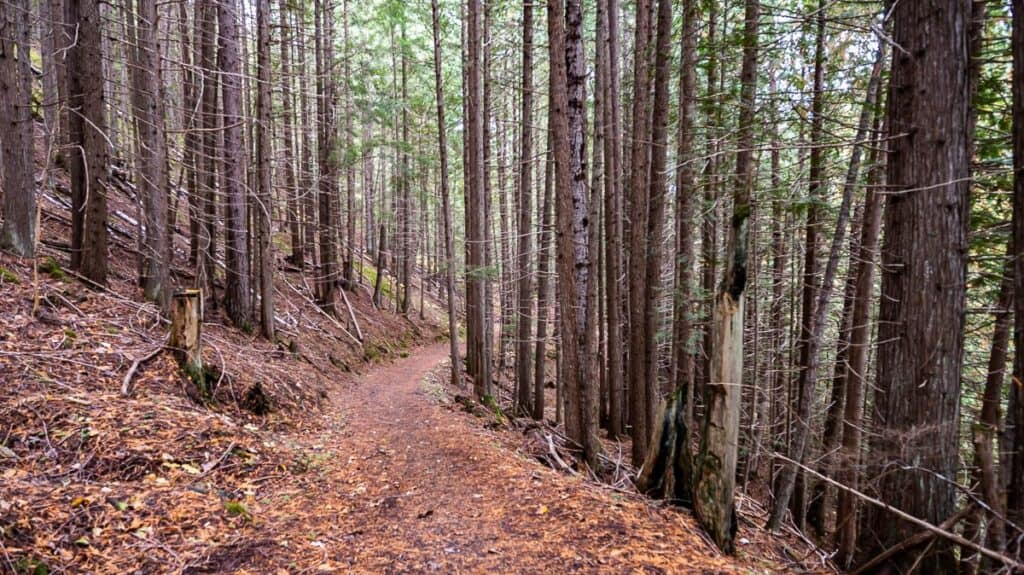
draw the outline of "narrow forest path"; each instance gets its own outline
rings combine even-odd
[[[769,572],[753,563],[722,556],[701,538],[693,520],[687,514],[651,507],[634,497],[603,490],[578,479],[552,471],[500,444],[495,436],[475,423],[470,415],[442,407],[422,384],[425,376],[447,358],[447,345],[439,344],[414,350],[411,356],[374,368],[353,386],[334,386],[322,430],[292,437],[309,455],[307,478],[298,489],[276,493],[262,499],[270,515],[279,518],[259,526],[275,544],[259,546],[244,564],[258,563],[261,568],[307,566],[320,572],[393,573],[742,573]]]

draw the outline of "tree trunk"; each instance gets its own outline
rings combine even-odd
[[[649,96],[649,47],[651,32],[649,0],[637,0],[634,51],[634,83],[632,119],[633,137],[631,150],[629,192],[631,198],[630,223],[629,292],[630,322],[643,322],[647,296],[647,263],[649,207],[649,192],[647,188],[648,166],[648,138],[645,130]],[[639,326],[633,325],[629,331],[629,361],[627,370],[632,430],[632,457],[634,465],[640,466],[646,456],[650,431],[648,424],[654,421],[647,413],[655,406],[648,405],[648,399],[654,396],[646,390],[655,383],[647,381],[649,371],[645,363],[649,357],[647,350],[652,343],[654,334],[649,334]]]
[[[415,257],[413,249],[414,235],[412,231],[412,213],[411,176],[409,172],[409,154],[406,150],[401,153],[400,176],[402,198],[400,202],[401,210],[402,291],[401,302],[401,313],[408,315],[410,308],[413,263]],[[411,145],[409,138],[408,99],[408,60],[406,34],[404,19],[401,28],[401,105],[402,109],[401,118],[401,135],[404,148],[408,149]]]
[[[518,207],[517,285],[518,289],[516,318],[517,324],[516,361],[516,399],[519,410],[524,413],[531,413],[530,396],[533,385],[532,375],[533,369],[531,353],[532,321],[531,262],[532,238],[532,215],[533,117],[533,2],[523,2],[523,22],[521,128]],[[542,362],[543,358],[538,357],[537,361]]]
[[[719,185],[718,180],[719,146],[716,128],[721,122],[720,104],[716,99],[718,71],[718,53],[721,48],[716,42],[718,23],[718,2],[709,2],[708,12],[706,46],[705,50],[708,54],[707,65],[707,78],[704,113],[707,130],[704,168],[703,173],[703,197],[701,235],[702,268],[701,287],[706,299],[704,303],[702,348],[699,361],[695,367],[699,372],[698,380],[702,386],[708,383],[710,377],[712,350],[712,318],[714,306],[715,281],[717,276],[718,229],[716,216]]]
[[[808,367],[813,360],[810,356],[813,336],[813,322],[816,316],[815,310],[818,276],[818,248],[821,205],[824,201],[822,197],[824,170],[824,150],[821,145],[824,129],[823,109],[824,105],[824,84],[826,17],[827,6],[825,0],[819,0],[815,14],[816,24],[810,135],[808,202],[805,230],[804,262],[798,349],[799,366],[796,384],[797,393],[795,405],[790,405],[790,410],[797,413],[798,425],[807,425],[806,420],[799,416],[812,407],[804,402],[804,396],[812,396],[817,382],[808,379],[809,373]],[[780,476],[779,484],[775,489],[775,508],[777,508],[780,492],[785,502],[779,512],[774,513],[769,522],[770,528],[777,530],[785,505],[789,504],[795,525],[801,530],[805,528],[806,510],[804,474],[795,467],[784,466]],[[789,443],[790,455],[792,459],[794,438],[790,436]],[[802,462],[802,454],[795,459]],[[804,447],[802,442],[799,448],[802,453]],[[800,436],[803,432],[798,430],[795,435]],[[803,441],[797,436],[797,443]],[[792,471],[793,479],[788,478]]]
[[[686,0],[683,5],[683,28],[681,40],[681,69],[679,99],[678,166],[676,176],[676,249],[673,340],[673,394],[661,413],[638,486],[649,494],[677,501],[687,506],[692,505],[693,458],[690,445],[693,426],[693,359],[689,342],[692,331],[690,323],[690,289],[693,248],[692,199],[695,192],[695,173],[693,167],[693,122],[695,114],[697,15],[697,3],[693,0]],[[669,34],[672,29],[663,23],[659,4],[659,62],[656,81],[656,92],[662,71],[662,35]],[[660,172],[652,168],[652,177]],[[654,104],[659,105],[657,92]],[[660,161],[655,154],[655,165]]]
[[[484,108],[482,100],[482,71],[483,49],[481,39],[481,0],[469,0],[468,20],[468,47],[467,108],[468,112],[467,165],[468,188],[467,217],[468,221],[467,232],[468,257],[466,273],[468,314],[467,323],[467,342],[470,358],[469,372],[474,382],[474,393],[479,400],[492,395],[490,339],[487,334],[486,243],[486,218],[484,140]]]
[[[897,3],[893,9],[893,41],[900,47],[893,60],[888,107],[890,143],[887,184],[890,196],[885,212],[885,242],[882,252],[882,295],[879,316],[876,415],[879,435],[871,447],[872,471],[879,476],[875,488],[884,502],[935,525],[955,514],[958,429],[964,327],[968,176],[967,133],[968,96],[966,31],[969,1],[936,4],[920,1]],[[866,558],[902,541],[918,530],[916,526],[896,519],[882,509],[870,509],[860,543]],[[889,559],[889,565],[901,570],[916,562],[927,573],[953,573],[957,566],[951,542],[937,540],[925,549],[911,548]]]
[[[107,185],[110,153],[107,140],[100,3],[94,0],[65,3],[65,22],[77,28],[77,40],[68,51],[67,81],[68,85],[71,162],[72,215],[71,266],[94,285],[105,285],[107,273]]]
[[[257,135],[258,189],[258,202],[256,203],[258,228],[260,298],[260,317],[262,333],[269,341],[274,341],[274,295],[273,276],[275,258],[273,253],[271,220],[273,200],[272,179],[272,97],[270,49],[270,0],[257,0],[258,54],[258,89],[257,110],[258,120],[256,124]]]
[[[868,85],[866,98],[861,110],[854,147],[844,185],[842,199],[822,282],[815,294],[815,300],[810,306],[804,305],[805,311],[812,310],[812,315],[803,322],[808,328],[806,344],[801,353],[806,360],[802,368],[796,414],[797,425],[790,444],[789,459],[802,463],[806,454],[806,448],[810,433],[811,410],[813,403],[819,364],[819,354],[824,332],[830,298],[838,268],[848,223],[853,194],[857,185],[863,143],[866,141],[873,111],[877,102],[884,56],[884,51],[880,46]],[[784,465],[780,474],[771,516],[767,528],[774,531],[779,529],[797,483],[798,467],[790,463]],[[821,175],[820,166],[816,167],[812,148],[811,174]],[[808,241],[807,261],[811,261],[812,247]],[[814,282],[805,272],[805,295],[808,282]],[[819,34],[825,32],[823,22],[819,29]],[[818,8],[823,12],[825,7],[823,2]],[[811,235],[812,229],[808,227],[807,234]]]
[[[1024,0],[1012,0],[1012,42],[1013,66],[1012,79],[1013,103],[1012,116],[1014,188],[1013,201],[1013,240],[1015,260],[1014,277],[1018,287],[1024,278],[1024,200]],[[1014,421],[1012,447],[1012,461],[1008,464],[1010,481],[1007,497],[1007,511],[1008,519],[1019,524],[1024,522],[1024,385],[1011,385],[1011,413],[1007,416]],[[1015,351],[1013,375],[1017,382],[1024,374],[1024,296],[1018,288],[1014,303],[1014,347]],[[1015,552],[1020,553],[1019,543]]]
[[[550,281],[551,253],[554,181],[554,159],[552,130],[548,129],[547,134],[547,141],[545,157],[544,190],[541,217],[540,235],[538,242],[539,259],[538,264],[537,311],[538,319],[535,355],[533,418],[537,420],[544,420],[545,398],[546,349],[550,299]],[[554,94],[549,91],[548,109],[552,111]]]
[[[621,138],[616,121],[618,113],[617,72],[617,38],[613,38],[611,30],[613,25],[617,28],[617,7],[614,1],[598,0],[598,48],[600,56],[597,60],[598,76],[602,97],[603,159],[605,175],[604,180],[605,274],[607,327],[606,386],[608,390],[608,431],[610,439],[622,436],[624,429],[623,359],[621,315],[622,305],[620,283],[622,236],[621,229],[620,190]]]
[[[650,171],[646,179],[648,187],[648,216],[646,257],[645,299],[643,309],[644,334],[646,341],[644,347],[646,355],[643,359],[645,390],[645,404],[647,408],[647,430],[650,435],[658,424],[655,415],[661,396],[661,390],[658,381],[659,364],[657,335],[660,327],[658,304],[661,293],[662,253],[667,185],[665,171],[667,160],[667,137],[669,84],[671,53],[672,19],[671,3],[667,0],[659,0],[657,6],[657,35],[655,49],[654,96],[651,125]]]
[[[4,129],[0,150],[3,162],[3,225],[0,231],[0,247],[22,257],[34,257],[36,240],[36,196],[33,157],[33,124],[31,116],[31,83],[29,7],[27,0],[15,0],[0,5],[0,29],[4,30],[0,42],[0,124]]]
[[[313,146],[311,136],[314,124],[320,125],[312,116],[308,85],[306,39],[306,26],[305,11],[294,11],[297,24],[295,28],[298,41],[297,51],[305,57],[299,58],[299,84],[301,125],[305,127],[301,131],[301,172],[299,188],[300,200],[300,218],[302,222],[304,255],[314,263],[320,261],[316,252],[317,212],[318,200],[313,177]],[[372,214],[372,191],[370,189],[367,202],[371,205]],[[369,223],[372,231],[373,222]]]
[[[856,284],[854,258],[858,250],[857,243],[859,236],[860,222],[863,217],[863,205],[858,203],[850,223],[850,238],[846,257],[847,269],[843,293],[843,305],[839,321],[835,355],[829,400],[827,404],[821,450],[822,455],[820,460],[823,474],[833,478],[835,470],[835,453],[839,446],[846,393],[846,367],[848,356],[854,293]],[[834,505],[833,488],[827,481],[817,481],[813,487],[813,492],[808,504],[807,521],[818,536],[825,536],[829,511]]]
[[[877,128],[868,161],[869,167],[866,195],[856,258],[855,282],[845,378],[845,392],[841,444],[838,460],[837,481],[853,489],[859,489],[862,424],[871,332],[871,315],[879,233],[881,224],[883,194],[879,190],[885,168],[880,159],[881,136]],[[849,491],[839,490],[836,519],[837,563],[848,569],[856,549],[858,522],[856,517],[858,501]],[[876,117],[875,128],[880,122]]]
[[[294,100],[292,90],[293,83],[291,51],[294,33],[302,34],[301,30],[293,31],[290,24],[290,9],[288,0],[279,0],[280,36],[280,72],[282,85],[281,94],[283,150],[283,174],[287,211],[287,221],[290,239],[291,263],[301,271],[305,261],[305,251],[301,202],[303,193],[297,185],[297,174],[295,158]]]
[[[335,208],[334,204],[336,192],[337,164],[334,79],[333,74],[333,16],[329,6],[318,0],[315,5],[317,56],[317,96],[319,121],[318,162],[320,171],[317,189],[318,207],[318,236],[320,268],[317,281],[319,305],[330,314],[336,315],[335,298],[337,257],[335,247]]]
[[[214,285],[214,263],[216,259],[216,246],[217,208],[216,204],[218,164],[217,157],[218,124],[217,117],[217,93],[219,84],[216,71],[217,45],[217,16],[215,0],[197,0],[195,12],[200,38],[196,48],[200,65],[197,72],[202,112],[202,147],[196,167],[201,176],[199,211],[200,224],[199,228],[200,246],[198,257],[196,286],[204,290],[204,305],[215,308],[217,300]]]
[[[343,0],[344,76],[346,80],[340,83],[344,88],[345,122],[344,126],[346,197],[346,225],[345,254],[342,273],[344,289],[355,290],[355,275],[354,271],[355,259],[356,227],[355,186],[355,168],[353,154],[353,115],[351,90],[348,86],[348,82],[351,75],[351,45],[349,31],[349,0]]]
[[[435,91],[437,106],[437,113],[440,165],[440,180],[444,226],[444,247],[449,337],[452,369],[451,374],[453,384],[462,387],[461,371],[461,364],[458,339],[457,307],[455,297],[455,273],[454,236],[451,211],[448,172],[447,127],[445,119],[445,108],[442,76],[440,26],[438,0],[432,0],[432,11]]]
[[[572,211],[571,239],[561,225],[560,248],[568,252],[561,244],[571,241],[573,258],[567,262],[576,278],[571,287],[576,291],[574,300],[567,298],[562,301],[575,301],[575,331],[577,356],[574,362],[578,369],[575,376],[576,398],[566,405],[579,411],[580,433],[577,439],[582,446],[584,460],[591,469],[596,469],[601,448],[598,438],[598,383],[596,375],[596,291],[591,289],[593,278],[591,257],[594,240],[591,236],[591,226],[594,219],[587,187],[586,142],[586,129],[585,125],[587,101],[585,90],[587,70],[583,41],[583,17],[581,0],[566,0],[565,51],[568,92],[568,133],[570,156],[570,184]]]
[[[993,512],[976,511],[976,522],[980,524],[986,516],[984,546],[1000,552],[1005,545],[1005,526],[1001,518],[1003,514],[1003,502],[995,465],[995,438],[1000,426],[1000,406],[1002,399],[1002,390],[1005,379],[1010,334],[1011,310],[1015,296],[1012,262],[1013,249],[1011,241],[1007,247],[1007,258],[995,306],[995,318],[981,411],[973,428],[972,438],[974,450],[972,474],[972,483],[977,486],[976,490],[978,495]],[[961,562],[970,565],[970,571],[976,572],[980,557],[972,561],[966,556],[970,551],[964,550]],[[987,565],[983,571],[987,572],[995,565]]]
[[[223,146],[221,158],[221,189],[225,203],[225,258],[226,268],[224,306],[228,318],[237,326],[244,329],[251,329],[250,273],[247,237],[247,208],[244,164],[240,159],[244,157],[244,148],[242,124],[242,95],[241,86],[242,68],[239,53],[238,7],[237,0],[217,0],[217,9],[219,28],[218,66],[222,91],[221,115],[223,124]]]
[[[734,539],[737,528],[734,497],[742,382],[744,299],[749,241],[747,222],[751,209],[751,191],[753,187],[752,155],[757,73],[759,0],[746,0],[743,39],[743,52],[736,166],[734,180],[732,225],[729,236],[728,265],[721,291],[717,294],[713,325],[711,376],[705,390],[706,412],[694,484],[694,510],[699,520],[719,547],[727,553],[735,552]]]
[[[160,35],[157,29],[157,8],[155,0],[138,0],[135,26],[137,41],[135,52],[137,66],[132,70],[135,92],[135,115],[140,144],[137,163],[139,169],[138,188],[143,201],[145,216],[143,289],[146,297],[155,302],[166,312],[170,304],[169,283],[170,252],[167,224],[167,195],[169,187],[167,145],[164,126],[165,110],[160,69]]]

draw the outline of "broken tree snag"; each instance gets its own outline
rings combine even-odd
[[[168,346],[173,352],[179,364],[194,382],[204,381],[204,376],[201,352],[202,295],[200,290],[194,289],[175,292],[172,300],[171,311],[171,325]]]
[[[637,479],[637,486],[640,491],[651,497],[664,499],[688,507],[692,506],[693,459],[689,444],[691,433],[686,421],[686,402],[687,392],[685,388],[679,388],[671,397],[668,402],[662,401],[658,411],[658,425],[653,432],[642,469]]]
[[[719,547],[730,555],[734,550],[734,538],[737,528],[733,493],[734,489],[739,427],[742,366],[742,335],[744,311],[742,292],[736,301],[728,290],[718,294],[713,321],[713,353],[711,363],[711,380],[705,387],[706,418],[704,424],[697,466],[693,497],[694,510],[702,524]]]

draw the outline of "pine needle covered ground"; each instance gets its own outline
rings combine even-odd
[[[374,309],[364,289],[349,294],[365,345],[353,341],[354,324],[327,319],[310,301],[308,286],[297,273],[279,274],[279,342],[272,343],[226,325],[216,310],[209,310],[203,328],[205,364],[210,367],[211,395],[203,398],[162,348],[167,328],[154,307],[138,298],[130,244],[115,240],[114,277],[106,291],[91,290],[65,272],[64,250],[48,241],[35,272],[30,262],[0,255],[0,573],[454,573],[458,572],[763,573],[824,570],[818,554],[799,541],[770,538],[744,520],[741,535],[747,543],[736,558],[721,555],[687,513],[656,506],[639,496],[550,469],[531,456],[522,431],[486,412],[467,413],[452,398],[459,392],[438,384],[447,353],[435,321],[417,322]],[[65,234],[58,207],[44,208],[44,240]]]

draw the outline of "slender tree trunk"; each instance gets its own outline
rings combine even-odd
[[[1006,531],[1004,521],[1004,499],[996,465],[995,442],[1001,423],[1002,386],[1005,380],[1010,336],[1011,312],[1015,295],[1013,271],[1013,239],[1007,242],[1007,256],[996,302],[995,318],[981,412],[973,430],[974,456],[972,478],[977,493],[993,512],[987,513],[976,507],[963,530],[966,539],[984,541],[985,546],[996,551],[1002,551],[1006,543]],[[987,15],[987,3],[980,0],[971,2],[972,10],[969,32],[969,54],[968,73],[971,107],[968,114],[970,157],[974,156],[976,148],[977,100],[981,70],[984,60],[982,52],[985,36],[984,32]],[[980,568],[985,572],[996,571],[998,567],[978,553],[961,548],[961,573],[972,575]],[[985,524],[984,539],[978,538],[980,527]]]
[[[583,17],[581,0],[567,0],[565,19],[565,53],[568,93],[568,127],[571,204],[571,240],[561,224],[559,248],[568,253],[568,247],[561,244],[571,242],[572,259],[564,264],[570,266],[575,278],[571,287],[575,290],[574,299],[566,298],[562,301],[575,301],[575,332],[577,356],[574,361],[577,368],[575,386],[576,398],[566,405],[579,411],[580,435],[576,438],[582,446],[584,460],[591,469],[596,469],[601,448],[598,438],[598,383],[596,375],[596,292],[590,288],[593,280],[591,253],[594,240],[591,236],[593,217],[587,185],[586,144],[586,79],[587,71],[583,41]]]
[[[438,0],[432,0],[432,11],[435,91],[437,110],[440,164],[440,180],[444,226],[444,247],[449,336],[450,346],[452,383],[460,387],[462,383],[461,372],[461,364],[458,340],[457,308],[455,297],[455,269],[454,238],[450,199],[448,172],[447,125],[445,119],[445,108],[442,75],[442,59]]]
[[[693,258],[693,197],[696,192],[693,150],[693,123],[695,118],[697,14],[697,1],[687,0],[683,5],[683,27],[681,39],[681,69],[679,93],[679,118],[676,179],[676,248],[673,339],[673,393],[664,409],[654,433],[659,440],[652,442],[644,467],[644,477],[640,483],[646,492],[692,506],[693,455],[690,447],[693,425],[693,387],[694,365],[690,344],[692,334],[690,292]],[[659,18],[659,59],[661,55],[660,43],[663,32]],[[652,169],[652,177],[659,172]]]
[[[955,513],[959,409],[964,330],[967,211],[969,164],[967,140],[968,95],[966,30],[970,2],[963,1],[935,4],[919,1],[893,5],[893,42],[901,47],[893,62],[888,106],[890,143],[887,184],[889,197],[885,212],[885,243],[882,250],[882,292],[879,321],[875,418],[880,433],[871,446],[872,471],[878,477],[875,487],[883,502],[937,525]],[[918,529],[881,509],[868,509],[860,546],[866,558],[906,539]],[[910,548],[887,561],[893,568],[902,570],[914,563],[927,573],[952,573],[957,569],[952,543],[937,539],[925,548]]]
[[[740,414],[743,352],[744,293],[746,286],[747,254],[749,243],[747,222],[751,208],[751,193],[753,185],[753,152],[755,101],[757,76],[759,0],[745,0],[740,104],[732,225],[729,236],[728,265],[721,292],[717,295],[714,319],[711,377],[705,389],[706,414],[702,432],[700,452],[695,474],[694,509],[699,520],[719,547],[727,553],[733,553],[737,521],[735,514],[734,495]]]
[[[872,113],[877,103],[885,51],[880,46],[868,85],[866,98],[860,114],[856,137],[844,186],[840,209],[821,285],[815,292],[815,300],[810,306],[804,305],[805,310],[812,310],[812,315],[803,322],[811,328],[807,332],[806,346],[801,353],[807,359],[802,368],[796,414],[797,424],[790,447],[789,459],[802,463],[806,453],[806,448],[810,433],[811,410],[819,365],[819,356],[831,294],[838,269],[854,192],[857,185],[863,144],[867,139]],[[797,483],[798,468],[792,463],[783,466],[780,474],[771,515],[767,527],[773,531],[779,529]],[[811,175],[813,183],[814,174],[821,175],[821,166],[815,167],[815,160],[812,148]],[[809,241],[807,248],[807,261],[811,260],[812,247]],[[808,282],[814,281],[805,271],[805,295]],[[823,33],[824,25],[820,24],[819,33]],[[813,229],[809,226],[807,232],[810,236]],[[824,10],[823,2],[818,9]]]
[[[239,7],[236,0],[217,0],[217,9],[219,28],[218,64],[222,93],[223,148],[221,158],[221,189],[225,203],[225,224],[226,268],[224,307],[229,318],[237,327],[250,328],[250,284],[249,257],[247,239],[247,219],[244,164],[240,160],[244,153],[242,122],[241,62],[239,54],[239,34],[238,25]]]
[[[78,2],[67,1],[65,5],[65,21],[77,31],[76,41],[68,50],[67,74],[69,106],[72,208],[71,265],[93,284],[105,285],[107,275],[107,187],[110,151],[108,147],[107,122],[104,87],[102,36],[102,18],[99,1],[93,0],[82,0]]]
[[[555,189],[557,289],[559,304],[559,334],[561,365],[558,375],[559,386],[565,390],[564,394],[578,399],[579,354],[576,335],[576,315],[585,313],[585,309],[578,309],[576,279],[572,265],[576,258],[573,248],[573,208],[570,130],[568,106],[568,74],[566,62],[565,0],[548,0],[548,24],[550,75],[550,90],[553,95],[548,122],[552,135],[552,144],[555,166]],[[574,405],[575,409],[567,409],[565,415],[566,433],[573,440],[579,442],[582,437],[582,424],[578,407]]]
[[[256,204],[258,229],[260,301],[260,313],[262,333],[268,339],[274,342],[274,297],[273,274],[275,261],[272,244],[272,228],[271,221],[273,200],[272,179],[272,110],[270,43],[270,0],[257,0],[258,54],[258,71],[257,128],[258,200]]]
[[[401,312],[406,315],[409,313],[412,287],[412,274],[415,255],[413,250],[414,236],[412,229],[412,209],[411,176],[409,172],[409,155],[408,151],[402,151],[401,158],[401,216],[402,283]],[[407,150],[411,145],[409,138],[408,97],[408,56],[406,48],[406,28],[403,20],[401,27],[401,96],[402,108],[401,119],[402,141]]]
[[[297,51],[305,57],[299,58],[299,85],[301,124],[304,128],[300,130],[301,134],[301,174],[299,179],[300,217],[303,236],[304,256],[315,263],[320,261],[316,252],[317,212],[317,194],[314,179],[312,134],[314,125],[320,125],[311,112],[307,69],[306,32],[306,25],[305,11],[294,11],[293,15],[296,21],[295,29],[298,42]],[[372,214],[372,192],[368,200]],[[313,48],[316,52],[316,42]]]
[[[796,385],[797,392],[795,404],[790,406],[791,411],[797,413],[798,425],[805,429],[810,424],[802,415],[810,412],[811,406],[804,398],[809,396],[813,402],[813,392],[817,382],[809,379],[809,366],[815,359],[810,357],[814,327],[816,295],[818,291],[818,253],[820,217],[823,189],[828,186],[824,181],[824,150],[821,144],[824,133],[824,72],[826,55],[825,38],[826,11],[827,5],[825,0],[819,0],[815,16],[816,23],[810,136],[808,202],[805,230],[805,237],[800,333],[797,352],[799,364]],[[775,509],[780,497],[788,504],[797,528],[803,530],[805,526],[806,512],[806,487],[803,472],[794,467],[784,466],[775,491]],[[774,512],[769,522],[770,529],[778,529],[785,508],[785,504],[778,512]],[[806,432],[798,430],[796,434],[801,453],[796,459],[802,462],[803,440],[799,437]],[[790,455],[792,459],[794,439],[790,437]]]
[[[1013,126],[1012,134],[1014,181],[1013,210],[1013,240],[1015,260],[1014,277],[1018,287],[1024,278],[1024,200],[1024,0],[1012,0],[1012,51],[1013,65],[1012,78],[1013,106],[1012,110]],[[1007,497],[1007,511],[1008,519],[1019,524],[1024,522],[1024,385],[1011,385],[1010,417],[1014,423],[1012,460],[1008,465],[1010,481]],[[1014,302],[1014,362],[1013,375],[1018,381],[1024,374],[1024,295],[1018,288]],[[1015,552],[1019,553],[1021,547],[1018,543]]]
[[[466,272],[468,315],[467,343],[471,350],[470,374],[474,382],[474,391],[479,400],[492,395],[490,338],[487,333],[487,326],[486,251],[487,236],[486,229],[486,174],[484,152],[484,129],[485,115],[482,90],[483,74],[482,70],[483,50],[481,39],[481,0],[469,0],[468,21],[468,50],[469,60],[467,84],[468,133],[467,144],[468,160],[467,164],[468,190],[467,218],[469,225],[467,229],[468,259]]]
[[[837,479],[842,484],[857,490],[859,485],[862,424],[870,348],[872,297],[882,212],[883,195],[879,189],[885,166],[880,160],[881,137],[877,128],[880,122],[875,118],[875,136],[868,161],[869,167],[866,196],[856,257],[855,282],[850,334],[848,340],[848,357],[845,369],[845,396]],[[858,522],[856,517],[858,501],[849,491],[839,490],[836,519],[837,562],[845,568],[849,566],[856,548]]]
[[[318,199],[318,236],[320,269],[317,278],[319,304],[329,313],[336,314],[335,299],[337,257],[335,247],[335,209],[334,202],[336,194],[337,164],[334,79],[333,72],[333,16],[329,6],[319,0],[315,3],[317,51],[317,97],[320,120],[318,144],[318,162],[320,170],[317,195]]]
[[[672,27],[671,6],[669,0],[659,0],[658,6],[654,108],[652,127],[652,155],[650,181],[651,227],[649,231],[647,276],[648,301],[645,307],[645,330],[650,334],[658,332],[657,304],[661,271],[661,224],[666,186],[664,174],[667,152],[668,90]],[[672,381],[673,392],[667,403],[660,404],[658,417],[651,425],[652,437],[638,486],[653,495],[679,501],[686,505],[691,505],[692,457],[690,452],[689,381],[677,386],[677,378]],[[680,158],[684,161],[691,154],[692,140],[689,134],[683,135],[682,131],[692,129],[693,79],[695,6],[692,1],[684,4],[683,54],[684,68],[681,86]],[[689,222],[685,221],[689,199],[682,196],[692,193],[692,171],[687,166],[687,175],[678,175],[677,202],[677,220],[683,238],[676,239],[689,243]],[[652,340],[648,348],[648,381],[656,381],[658,368],[656,343]],[[680,355],[683,363],[687,362],[685,344],[677,341],[675,352]],[[676,310],[686,310],[682,301],[675,301]],[[682,249],[684,255],[693,251],[688,246]],[[677,318],[681,315],[685,317],[686,311],[677,311]],[[692,65],[688,73],[684,67],[688,64]]]
[[[667,185],[665,170],[667,159],[667,134],[669,103],[669,84],[671,53],[672,19],[671,3],[667,0],[659,0],[657,6],[657,35],[655,47],[654,94],[651,127],[650,171],[647,178],[649,211],[647,232],[645,294],[643,313],[646,355],[643,359],[645,388],[645,404],[647,408],[647,430],[650,435],[659,423],[656,414],[661,394],[658,378],[659,367],[657,334],[660,326],[658,305],[661,294],[662,256]]]
[[[135,14],[136,45],[133,71],[134,109],[139,145],[137,163],[139,175],[136,179],[143,203],[145,219],[143,278],[144,295],[159,305],[164,312],[169,312],[169,242],[167,226],[167,194],[169,187],[167,148],[164,126],[165,110],[160,71],[160,36],[157,27],[157,8],[155,0],[139,0]]]
[[[527,413],[531,411],[530,393],[533,386],[532,374],[533,370],[531,353],[532,319],[531,265],[532,235],[532,218],[533,114],[533,3],[529,1],[523,3],[523,22],[521,128],[518,207],[517,288],[517,307],[516,378],[517,404],[520,411]],[[543,358],[538,357],[537,361],[542,362]]]
[[[67,14],[64,0],[43,0],[48,3],[49,11],[48,17],[50,45],[53,51],[49,59],[52,65],[52,71],[46,72],[52,76],[53,88],[52,96],[56,98],[53,107],[56,111],[56,116],[50,128],[51,133],[56,131],[57,137],[54,148],[55,154],[54,160],[59,166],[67,167],[67,146],[70,130],[68,109],[69,105],[68,95],[67,60],[67,54],[59,58],[58,51],[70,47],[73,42],[73,34],[67,24],[66,15]]]
[[[1001,518],[1003,514],[1003,500],[1000,490],[995,461],[995,438],[1000,426],[1000,412],[1010,336],[1011,310],[1015,296],[1012,262],[1013,248],[1011,241],[1007,246],[1007,259],[995,306],[995,316],[986,379],[982,399],[981,411],[972,431],[972,438],[974,450],[972,474],[972,484],[977,485],[976,492],[992,512],[977,511],[976,523],[985,523],[984,546],[999,552],[1005,547],[1005,526]],[[967,556],[970,551],[964,550],[961,564],[970,572],[977,572],[980,559],[970,560]],[[996,571],[999,567],[985,564],[984,572]]]
[[[283,174],[287,211],[287,219],[290,241],[291,263],[300,270],[304,268],[305,256],[304,238],[302,231],[301,200],[302,194],[297,184],[295,153],[294,105],[291,49],[293,41],[293,34],[302,32],[292,30],[289,15],[291,11],[288,0],[279,0],[280,54],[282,136],[283,142]]]
[[[201,21],[194,16],[190,26],[186,2],[178,3],[178,24],[181,66],[183,100],[183,165],[185,185],[187,190],[189,233],[189,264],[197,268],[199,260],[199,254],[201,247],[201,197],[198,168],[201,140],[197,130],[199,126],[199,105],[200,95],[197,82],[199,74],[195,69],[200,63],[201,29]],[[199,15],[201,3],[197,3],[195,16]],[[176,210],[172,210],[171,219],[176,220]]]
[[[33,124],[31,116],[31,99],[32,83],[29,53],[30,47],[29,4],[27,0],[14,0],[0,4],[0,98],[0,121],[4,136],[0,145],[3,179],[3,209],[4,221],[0,234],[0,247],[22,257],[33,257],[35,253],[37,216],[36,211],[34,165],[32,156],[33,144]]]
[[[545,398],[546,349],[550,299],[550,279],[553,206],[554,170],[553,134],[550,126],[547,132],[547,141],[545,157],[544,190],[541,217],[540,235],[538,242],[539,259],[538,264],[538,294],[537,309],[538,321],[536,338],[534,386],[533,419],[544,420]],[[554,94],[549,91],[548,109],[552,111]]]
[[[708,383],[711,371],[712,343],[712,328],[718,251],[717,246],[718,227],[716,217],[719,185],[718,178],[718,168],[720,161],[717,153],[720,147],[716,128],[721,122],[720,105],[716,98],[718,71],[718,53],[721,48],[716,41],[718,26],[718,2],[710,2],[708,11],[706,45],[705,51],[708,52],[706,90],[704,109],[704,115],[707,126],[706,131],[705,160],[703,174],[703,197],[701,235],[701,252],[702,262],[701,287],[706,299],[704,306],[703,321],[703,338],[700,360],[695,367],[699,372],[698,380],[702,387]]]
[[[355,168],[354,161],[351,155],[353,148],[353,121],[352,95],[347,83],[351,77],[351,44],[349,32],[349,0],[343,0],[344,71],[344,76],[346,80],[340,83],[344,88],[345,121],[344,128],[346,195],[346,228],[345,253],[342,276],[345,289],[351,290],[355,289],[355,275],[354,271],[355,261],[356,228],[355,183]]]
[[[218,83],[216,70],[217,46],[217,17],[215,0],[197,0],[195,13],[200,27],[200,40],[198,48],[200,66],[197,72],[202,110],[202,140],[201,161],[196,164],[202,178],[200,208],[200,247],[196,286],[204,290],[203,302],[215,309],[217,300],[214,285],[214,263],[216,259],[216,226],[217,222],[216,193],[218,168],[217,155],[218,126],[217,117],[217,101]]]
[[[649,207],[649,192],[647,188],[648,166],[648,139],[645,129],[648,110],[650,74],[649,46],[651,33],[649,0],[637,0],[634,51],[634,83],[632,119],[633,137],[631,150],[629,192],[631,199],[630,224],[629,297],[631,322],[643,322],[647,294],[647,263]],[[647,425],[653,418],[648,416],[649,409],[648,400],[651,396],[646,390],[655,383],[647,381],[649,371],[646,366],[648,346],[653,343],[653,336],[637,325],[629,329],[629,362],[627,370],[629,377],[630,409],[632,428],[632,458],[635,465],[640,465],[646,456],[650,430]]]
[[[821,451],[821,472],[830,477],[835,475],[835,457],[841,437],[841,430],[846,394],[846,367],[848,356],[854,293],[856,284],[854,258],[858,250],[857,243],[859,239],[860,222],[863,217],[863,204],[858,204],[850,223],[850,237],[847,257],[847,270],[843,294],[843,306],[839,322],[835,356],[829,401],[827,405]],[[808,504],[807,520],[818,536],[824,536],[827,528],[827,517],[830,510],[834,505],[834,492],[831,485],[824,481],[819,481],[814,484],[813,493]]]
[[[620,285],[621,255],[622,245],[620,199],[621,180],[619,167],[621,160],[620,134],[617,130],[616,119],[619,112],[613,69],[617,72],[617,66],[612,60],[617,57],[617,48],[612,47],[618,40],[611,35],[612,20],[617,18],[617,11],[610,0],[598,0],[598,48],[600,56],[597,60],[598,74],[602,96],[603,159],[605,175],[604,180],[605,272],[607,329],[606,386],[608,390],[608,430],[610,438],[616,438],[622,435],[624,430],[624,417],[623,358],[621,317],[622,303]]]

